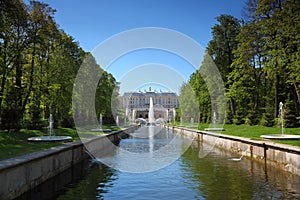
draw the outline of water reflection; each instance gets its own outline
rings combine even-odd
[[[296,197],[300,198],[300,193],[299,186],[300,182],[299,177],[288,173],[286,173],[273,167],[267,166],[257,162],[245,159],[239,162],[233,162],[227,159],[233,155],[231,155],[224,151],[215,148],[205,157],[201,159],[198,158],[198,151],[205,151],[210,148],[206,148],[206,144],[201,144],[200,149],[195,145],[191,146],[188,150],[182,157],[182,170],[189,171],[191,176],[184,178],[191,181],[195,184],[190,184],[193,188],[198,190],[200,196],[206,199],[285,199],[295,199]]]
[[[59,199],[214,199],[300,199],[300,193],[299,187],[300,181],[299,177],[248,159],[244,159],[238,162],[228,160],[232,155],[218,149],[212,147],[204,143],[198,143],[194,142],[185,152],[185,153],[174,162],[164,168],[146,173],[133,173],[118,171],[99,163],[95,164],[89,169],[87,174],[81,181],[70,184],[60,194]],[[153,135],[153,138],[140,137],[141,135],[135,135],[131,138],[121,141],[120,148],[124,149],[133,153],[137,152],[147,153],[152,152],[154,157],[157,149],[163,147],[176,137],[178,144],[177,148],[183,150],[179,137],[168,131],[163,131]],[[116,151],[112,157],[106,158],[117,162],[135,163],[139,169],[146,164],[141,161],[136,161],[134,157],[130,157],[122,158],[123,155],[121,151]],[[204,154],[208,154],[203,159],[198,156]],[[130,167],[134,167],[131,163]]]
[[[68,189],[64,194],[60,195],[57,199],[92,199],[104,199],[104,194],[109,193],[112,187],[113,188],[114,187],[113,183],[118,180],[118,172],[104,165],[100,164],[94,164],[89,170],[89,172],[85,178],[80,182],[76,184],[74,184],[68,185]]]
[[[163,169],[147,173],[136,174],[124,172],[115,172],[114,176],[106,184],[102,185],[102,190],[98,190],[97,197],[101,197],[105,199],[214,199],[296,199],[300,197],[300,192],[298,188],[300,182],[299,177],[282,171],[272,167],[265,168],[265,166],[252,160],[244,159],[239,162],[233,162],[227,159],[233,156],[226,152],[215,149],[209,153],[205,158],[199,159],[199,151],[206,151],[212,149],[208,145],[200,143],[194,143],[177,161]],[[134,140],[130,139],[126,141],[126,145],[132,141],[134,145]]]
[[[159,126],[150,126],[148,127],[142,127],[133,133],[129,139],[125,139],[120,142],[119,147],[115,152],[115,155],[111,156],[102,157],[98,158],[100,162],[120,171],[134,173],[142,173],[155,171],[165,167],[171,164],[177,160],[191,144],[192,140],[188,138],[184,138],[179,134],[172,133],[170,130],[163,129]]]
[[[113,187],[112,182],[117,180],[117,172],[114,170],[104,165],[100,164],[100,165],[89,162],[82,162],[77,164],[63,172],[51,179],[47,181],[18,197],[17,200],[38,200],[61,199],[97,199],[95,198],[103,199],[103,193],[109,192],[109,188]]]

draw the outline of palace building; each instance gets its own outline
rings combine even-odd
[[[179,100],[177,94],[173,92],[151,91],[151,88],[149,88],[149,91],[127,92],[125,92],[121,98],[122,104],[122,108],[128,109],[129,110],[131,119],[142,118],[147,119],[148,117],[149,108],[150,104],[150,97],[152,97],[154,108],[154,115],[155,119],[162,118],[166,120],[172,119],[174,114],[173,110],[179,107]]]

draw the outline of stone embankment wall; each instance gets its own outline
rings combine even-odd
[[[99,152],[102,154],[106,154],[113,150],[115,145],[123,138],[127,137],[129,132],[131,132],[137,128],[137,126],[133,126],[121,131],[116,131],[106,135],[94,137],[86,140],[63,144],[63,145],[49,149],[5,160],[0,161],[0,199],[12,199],[37,186],[43,182],[57,175],[77,163],[87,159],[86,148],[90,151]]]
[[[212,145],[217,148],[220,148],[235,154],[241,155],[243,154],[247,157],[279,168],[286,171],[300,176],[300,147],[294,146],[275,143],[271,141],[261,140],[254,140],[247,138],[226,135],[203,131],[179,127],[174,127],[166,126],[166,128],[171,129],[184,135],[190,137],[192,137],[199,141],[206,142]]]

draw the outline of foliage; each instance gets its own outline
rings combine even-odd
[[[213,39],[208,43],[207,52],[217,66],[222,77],[226,88],[227,103],[226,114],[226,123],[245,124],[256,125],[260,123],[266,126],[274,126],[275,122],[274,119],[279,115],[279,102],[283,102],[287,113],[285,116],[286,126],[293,127],[299,127],[298,119],[300,115],[300,53],[300,2],[293,0],[248,0],[244,12],[244,19],[239,20],[229,15],[222,15],[217,18],[218,22],[212,29],[212,33]],[[212,94],[206,81],[197,70],[190,78],[190,83],[198,97],[201,119],[211,115],[211,99],[208,98]],[[206,65],[204,61],[201,68]],[[204,123],[207,120],[199,120]]]
[[[50,113],[53,114],[55,126],[59,126],[70,127],[74,126],[72,108],[72,95],[74,83],[77,72],[83,61],[89,54],[83,51],[73,37],[67,34],[59,28],[54,19],[55,10],[47,4],[36,1],[30,1],[28,5],[19,0],[0,0],[0,67],[0,129],[18,129],[22,128],[39,129],[45,126]],[[108,111],[110,107],[110,99],[111,93],[116,84],[114,78],[106,72],[103,72],[105,78],[100,81],[98,88],[101,92],[97,94],[96,99],[100,99],[101,108],[104,109],[103,114],[109,118],[112,114]],[[96,64],[101,72],[100,66]]]
[[[286,105],[285,103],[284,118],[284,127],[291,128],[300,126],[299,125],[299,124],[298,120],[296,116],[295,106],[293,102],[291,101],[287,101]]]
[[[183,84],[180,91],[180,97],[179,101],[180,109],[180,116],[182,117],[182,121],[185,122],[189,122],[192,117],[195,120],[198,121],[198,115],[199,111],[196,97],[193,90],[189,84]]]
[[[201,123],[206,122],[210,115],[210,108],[211,104],[210,99],[209,92],[204,80],[199,72],[199,70],[191,75],[190,80],[189,82],[191,87],[192,87],[194,92],[197,97],[198,102],[196,102],[196,105],[199,105],[199,122]]]

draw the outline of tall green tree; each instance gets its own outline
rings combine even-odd
[[[206,84],[198,69],[197,71],[193,73],[190,77],[189,83],[191,87],[192,87],[194,92],[197,97],[198,102],[195,103],[198,104],[199,108],[199,122],[204,123],[209,122],[209,118],[211,111],[210,113],[211,108],[211,104],[209,92]]]
[[[59,28],[54,19],[55,10],[51,8],[48,4],[36,1],[29,1],[28,6],[21,0],[0,0],[0,67],[0,129],[39,128],[47,125],[47,120],[50,114],[53,114],[56,126],[73,126],[72,98],[74,83],[77,73],[84,59],[90,54],[83,51],[73,37],[67,34]],[[103,78],[100,82],[101,87],[101,91],[96,98],[101,100],[101,108],[107,115],[111,115],[110,106],[110,99],[105,98],[115,89],[116,82],[112,75],[107,73],[98,66],[94,59],[90,56],[87,62],[82,64],[92,66],[97,71],[104,74]],[[84,111],[90,115],[92,111]],[[83,89],[92,89],[85,86]],[[85,80],[90,78],[88,75]]]
[[[290,121],[294,120],[293,124],[298,126],[297,119],[300,115],[300,87],[299,46],[300,40],[299,36],[300,8],[300,2],[293,0],[248,0],[244,12],[244,19],[242,19],[240,24],[238,20],[228,15],[222,15],[217,18],[219,23],[212,28],[213,39],[209,43],[207,51],[217,65],[226,86],[228,99],[230,107],[227,113],[227,122],[234,122],[238,124],[247,122],[252,125],[260,123],[270,126],[274,125],[274,120],[278,115],[278,110],[279,102],[286,103],[289,112],[288,117]],[[197,96],[200,104],[208,104],[204,100],[209,101],[208,95],[214,94],[214,89],[209,88],[209,81],[203,77],[203,72],[198,71],[191,75],[190,82]],[[210,113],[208,108],[202,109],[200,105],[200,112]],[[203,62],[200,68],[205,69],[203,66],[208,65]]]
[[[278,113],[278,107],[280,100],[282,102],[291,100],[294,104],[296,111],[299,116],[299,63],[295,59],[299,53],[299,29],[297,21],[299,21],[299,3],[291,0],[281,1],[277,1],[273,0],[269,1],[261,0],[262,1],[249,0],[247,5],[252,6],[247,9],[251,11],[248,16],[250,16],[242,28],[237,38],[239,42],[238,48],[234,53],[235,59],[232,65],[233,70],[229,75],[229,80],[230,86],[229,93],[235,100],[240,102],[238,106],[240,111],[249,117],[250,124],[258,124],[260,116],[266,116],[270,119],[270,113],[273,109],[273,117],[277,117]],[[255,7],[255,12],[252,11]]]
[[[1,58],[0,62],[1,66],[0,110],[0,114],[5,112],[5,116],[1,118],[4,122],[8,122],[17,128],[21,127],[19,122],[21,117],[20,113],[22,106],[22,81],[23,69],[26,59],[23,53],[28,46],[28,17],[27,8],[25,4],[21,1],[17,0],[7,1],[9,0],[1,0],[0,3],[1,25],[0,48]]]
[[[198,121],[199,113],[199,105],[197,101],[197,98],[192,87],[187,83],[186,83],[182,85],[180,89],[180,97],[179,99],[180,111],[183,122],[190,122],[190,121],[193,117],[194,121]]]
[[[217,66],[224,82],[227,83],[228,75],[233,69],[230,67],[234,60],[234,50],[237,48],[238,44],[237,38],[236,38],[239,33],[241,26],[239,20],[230,15],[222,15],[216,18],[220,24],[216,24],[212,29],[213,39],[209,43],[207,48],[207,52],[212,58],[214,62]],[[235,104],[234,99],[229,96],[230,111],[234,116],[235,110]],[[227,90],[229,85],[226,85]]]
[[[118,86],[116,81],[112,74],[108,73],[105,71],[103,71],[100,78],[97,88],[96,93],[95,103],[97,116],[99,116],[100,113],[104,116],[107,121],[108,122],[112,123],[113,115],[118,107],[117,97],[118,95]]]

